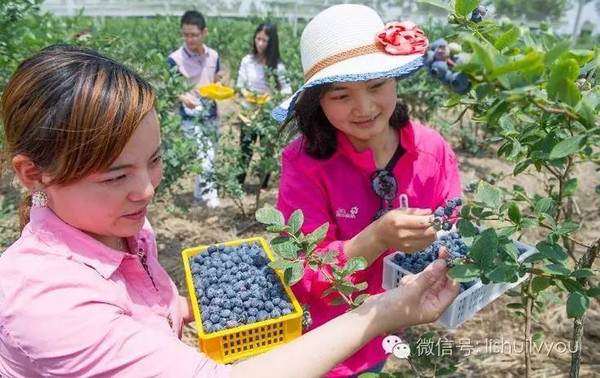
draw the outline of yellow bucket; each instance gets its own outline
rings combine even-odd
[[[216,100],[222,100],[230,98],[234,96],[234,89],[230,87],[224,86],[220,84],[215,83],[212,83],[201,86],[198,90],[199,94],[204,97],[210,98]]]

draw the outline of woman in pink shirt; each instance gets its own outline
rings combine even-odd
[[[430,225],[431,212],[446,200],[460,196],[460,179],[455,155],[450,147],[437,131],[409,119],[406,106],[397,103],[397,81],[421,69],[428,42],[423,32],[411,21],[384,24],[373,10],[365,6],[344,4],[329,8],[317,15],[306,27],[301,38],[301,54],[306,83],[289,99],[274,110],[272,115],[301,136],[285,147],[282,156],[282,170],[277,207],[288,217],[296,209],[303,210],[305,222],[302,231],[307,234],[324,223],[329,223],[327,238],[317,247],[319,252],[339,250],[338,264],[343,265],[349,257],[363,256],[370,265],[355,275],[356,282],[368,282],[367,293],[374,294],[382,292],[383,257],[396,250],[412,253],[423,249],[435,240],[435,230]],[[314,321],[313,330],[347,311],[347,306],[330,306],[331,297],[320,298],[330,283],[319,273],[307,268],[303,279],[292,287],[299,301],[308,304]],[[357,353],[332,370],[328,376],[343,377],[380,369],[387,358],[377,337]]]
[[[405,290],[396,290],[374,297],[358,309],[338,318],[319,330],[269,352],[229,366],[218,364],[180,340],[183,324],[193,320],[187,300],[179,295],[173,282],[158,262],[155,235],[145,216],[147,208],[162,177],[160,128],[155,109],[156,98],[149,84],[128,68],[91,50],[65,45],[55,45],[44,49],[22,62],[4,90],[1,111],[7,160],[27,193],[21,205],[22,235],[0,257],[0,376],[5,377],[281,377],[283,371],[292,371],[298,376],[321,376],[378,334],[406,325],[429,322],[436,320],[458,293],[458,285],[446,278],[445,264],[441,261],[423,273],[404,281]]]

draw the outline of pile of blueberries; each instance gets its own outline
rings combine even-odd
[[[293,305],[287,295],[277,275],[268,265],[269,259],[259,243],[244,243],[238,246],[228,247],[221,245],[212,245],[204,252],[190,258],[191,269],[196,294],[199,301],[203,326],[206,333],[218,332],[222,330],[269,319],[274,319],[292,313]]]
[[[408,254],[397,253],[392,261],[402,268],[412,273],[416,274],[422,271],[431,263],[439,257],[439,248],[446,247],[450,254],[449,260],[461,258],[466,258],[469,248],[463,240],[459,232],[454,231],[442,235],[428,247],[416,253]],[[461,283],[460,293],[474,285],[476,280]]]
[[[462,95],[468,93],[471,88],[471,83],[467,75],[461,72],[453,72],[452,68],[461,61],[458,55],[462,50],[460,45],[456,43],[449,43],[444,39],[438,39],[431,44],[425,56],[425,64],[428,68],[431,76],[440,80],[444,85],[448,85],[457,93]]]

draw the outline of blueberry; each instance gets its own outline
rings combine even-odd
[[[273,318],[277,318],[281,317],[281,311],[278,309],[273,309],[270,313],[271,317]]]
[[[440,39],[439,39],[430,44],[429,49],[429,50],[434,51],[440,46],[445,46],[448,44],[446,40],[442,38]]]
[[[444,215],[448,217],[452,215],[454,211],[454,208],[448,207],[447,206],[444,210]]]
[[[471,83],[469,79],[465,74],[461,72],[456,72],[458,73],[455,73],[451,83],[451,85],[454,91],[459,94],[465,94],[469,92],[471,88]]]
[[[424,62],[425,65],[429,67],[433,63],[434,59],[434,51],[427,51]]]
[[[444,208],[440,206],[441,207],[436,208],[436,210],[434,212],[434,216],[438,217],[442,217],[444,214]]]
[[[448,70],[445,75],[441,80],[444,85],[451,85],[452,77],[453,79],[453,72],[449,70]]]
[[[258,320],[257,319],[255,316],[249,316],[247,319],[247,323],[249,324],[254,323]]]
[[[482,20],[483,19],[481,14],[476,10],[474,10],[471,16],[471,21],[477,23],[481,22]]]
[[[448,66],[446,62],[442,61],[436,61],[431,65],[430,72],[430,73],[434,78],[443,79],[446,74],[448,70]]]

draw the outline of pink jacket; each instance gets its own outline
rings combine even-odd
[[[138,234],[128,240],[132,251],[144,250],[155,287],[137,257],[114,250],[65,223],[48,208],[32,208],[30,222],[24,229],[21,237],[0,256],[0,377],[80,377],[87,376],[110,377],[228,377],[232,368],[218,364],[180,340],[183,325],[177,289],[164,269],[159,265],[154,233],[148,222]]]
[[[325,240],[316,249],[323,253],[330,250],[340,251],[338,264],[342,265],[346,262],[344,244],[370,224],[380,205],[380,200],[371,188],[370,175],[377,169],[371,149],[358,153],[345,134],[337,131],[337,151],[328,160],[318,160],[308,156],[302,146],[302,138],[296,139],[285,148],[282,155],[282,171],[277,205],[287,219],[295,209],[302,209],[305,220],[302,230],[306,234],[329,221],[329,230]],[[438,132],[411,120],[400,132],[401,143],[406,151],[397,163],[393,172],[398,182],[398,193],[393,207],[399,207],[399,194],[407,194],[409,207],[434,209],[448,199],[460,196],[461,186],[456,158],[451,148]],[[347,306],[330,306],[320,296],[330,285],[321,274],[306,267],[303,279],[292,287],[298,300],[309,305],[315,328],[347,311]],[[385,359],[386,355],[381,344],[382,338],[378,337],[331,371],[329,377],[344,377],[359,373],[376,365]],[[366,292],[373,295],[382,292],[383,257],[394,251],[390,250],[384,253],[365,270],[357,273],[355,278],[357,282],[367,281],[368,285]]]

